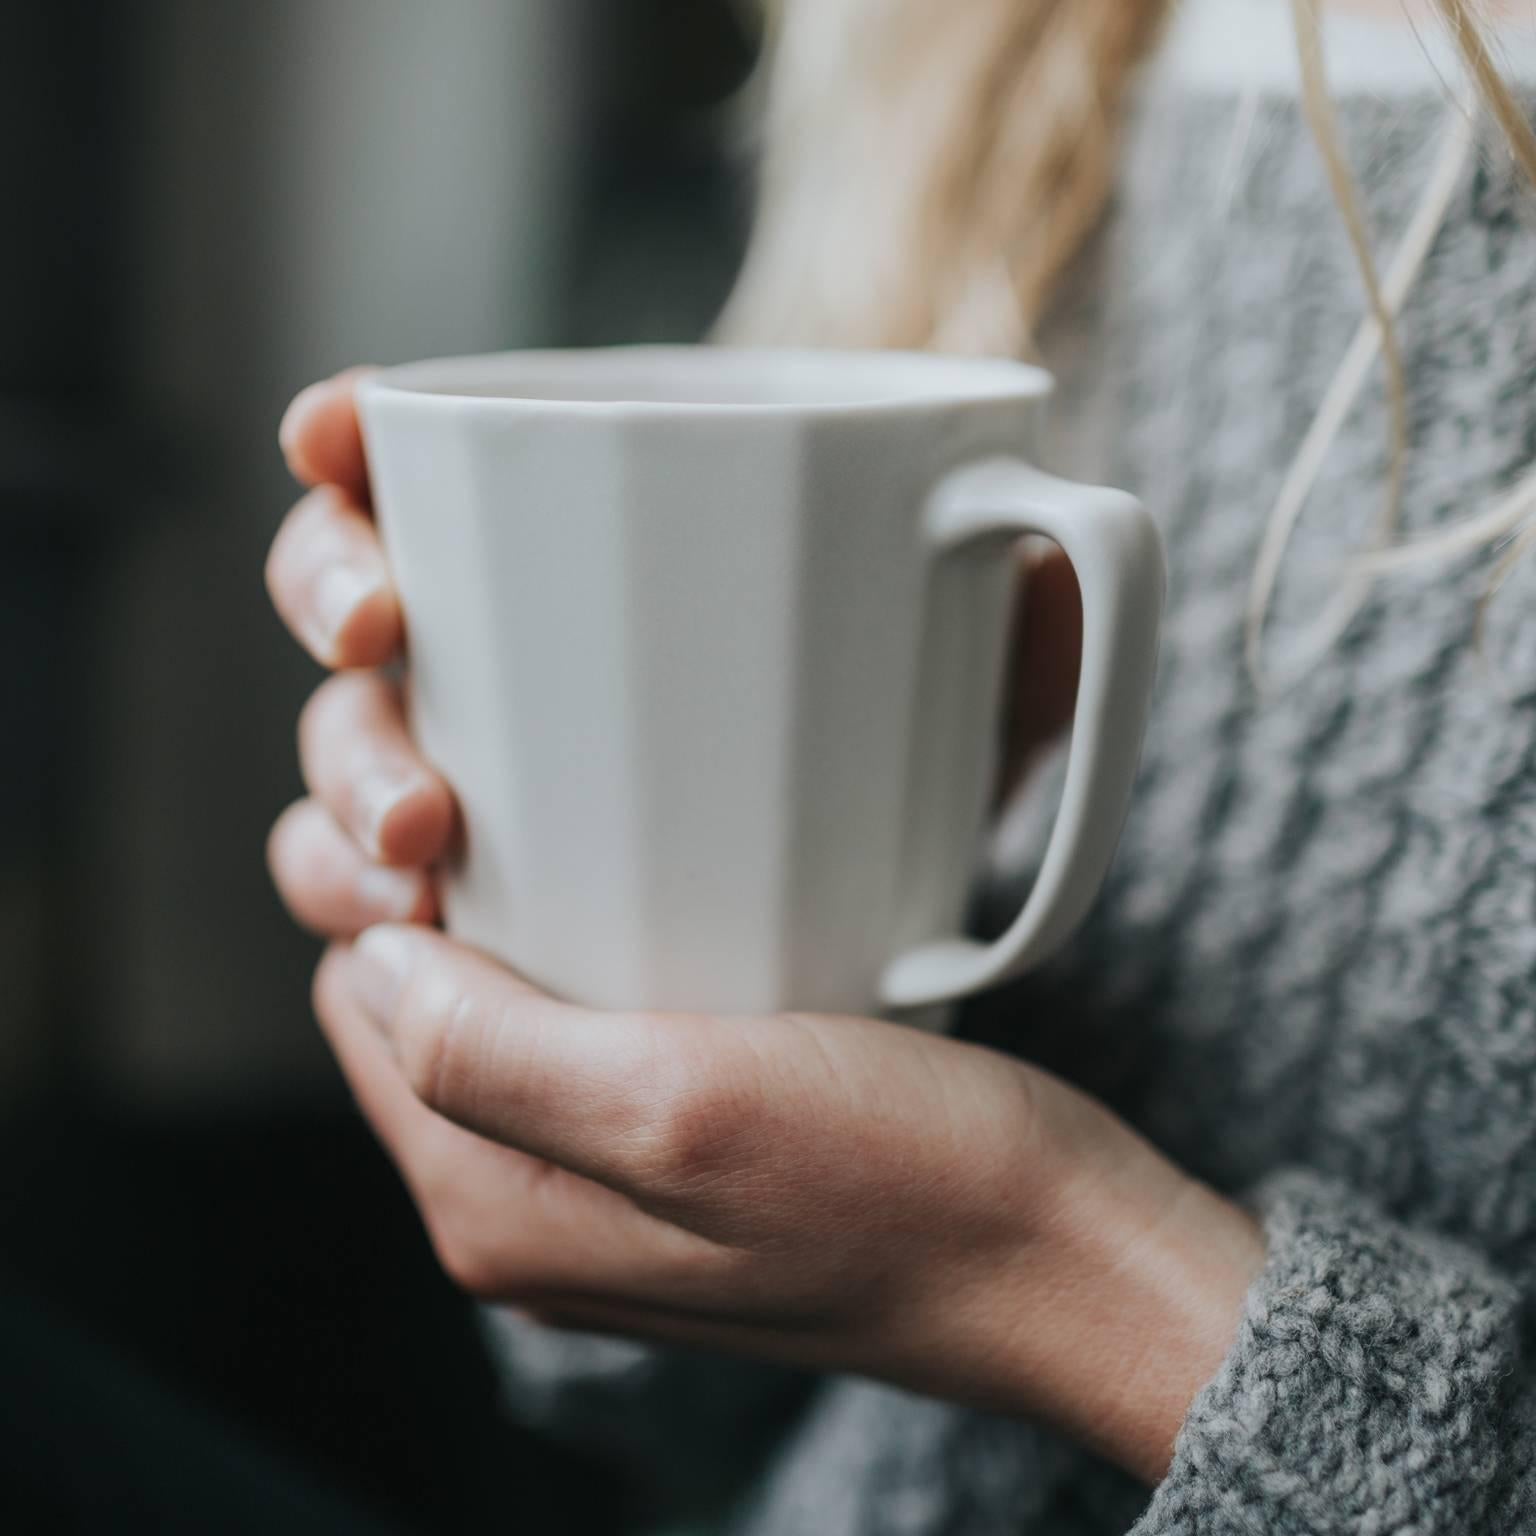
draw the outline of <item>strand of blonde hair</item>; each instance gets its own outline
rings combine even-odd
[[[1530,469],[1494,506],[1439,529],[1362,558],[1358,570],[1368,577],[1479,553],[1507,542],[1508,547],[1493,567],[1476,616],[1476,632],[1481,638],[1489,604],[1536,539],[1536,469]],[[1469,81],[1486,111],[1501,128],[1506,145],[1528,182],[1536,186],[1536,133],[1494,62],[1472,8],[1463,0],[1437,0],[1438,8],[1463,61]]]
[[[717,334],[744,341],[1011,352],[1027,350],[1039,319],[1098,219],[1113,185],[1119,135],[1132,76],[1158,37],[1174,0],[762,0],[774,14],[759,215],[749,256]],[[1365,288],[1368,313],[1287,479],[1288,492],[1270,516],[1250,592],[1244,641],[1250,670],[1259,677],[1264,624],[1289,540],[1331,440],[1379,350],[1385,364],[1389,419],[1387,483],[1373,545],[1351,568],[1325,619],[1330,636],[1342,630],[1377,575],[1415,563],[1480,550],[1517,535],[1536,510],[1536,469],[1493,508],[1425,538],[1397,540],[1408,437],[1404,365],[1394,323],[1425,253],[1423,229],[1409,230],[1384,281],[1379,279],[1357,187],[1344,155],[1326,76],[1317,0],[1290,0],[1301,65],[1302,100]],[[1476,95],[1528,179],[1536,185],[1536,135],[1496,65],[1472,0],[1434,0]],[[1499,561],[1494,586],[1510,567]],[[1425,205],[1448,196],[1440,186]]]
[[[1030,350],[1035,327],[1063,275],[1097,224],[1113,184],[1131,76],[1158,36],[1172,0],[771,0],[757,217],[747,259],[715,335],[733,341],[1017,353]]]
[[[1387,368],[1390,413],[1388,516],[1379,526],[1375,549],[1353,561],[1304,654],[1299,673],[1340,635],[1366,598],[1375,578],[1386,572],[1485,550],[1509,540],[1509,547],[1494,566],[1476,614],[1475,631],[1480,643],[1490,602],[1528,549],[1536,545],[1531,521],[1536,515],[1536,470],[1530,471],[1491,509],[1425,536],[1401,542],[1395,540],[1407,451],[1404,380],[1394,323],[1428,248],[1418,249],[1403,284],[1388,280],[1386,295],[1374,286],[1368,236],[1342,151],[1322,64],[1321,31],[1313,0],[1291,0],[1301,64],[1304,103],[1365,282],[1372,309],[1297,455],[1265,531],[1250,588],[1244,635],[1245,660],[1256,686],[1265,684],[1261,640],[1287,545],[1326,452],[1356,394],[1378,337]],[[1536,186],[1536,134],[1493,60],[1478,19],[1467,0],[1436,0],[1437,9],[1458,51],[1475,96],[1502,131],[1508,149],[1529,182]],[[1431,234],[1438,231],[1450,189],[1434,189],[1434,176],[1415,225],[1434,214]],[[1400,255],[1407,256],[1424,229],[1407,235]],[[1470,145],[1470,122],[1461,130]]]
[[[1387,479],[1375,535],[1378,548],[1392,543],[1399,525],[1408,440],[1407,382],[1395,320],[1396,308],[1384,293],[1355,179],[1344,155],[1326,70],[1321,29],[1314,0],[1289,0],[1298,54],[1303,111],[1321,157],[1361,278],[1386,375],[1389,438]],[[1268,521],[1250,585],[1244,624],[1244,654],[1250,676],[1257,687],[1265,686],[1262,641],[1274,590],[1301,507],[1320,466],[1320,456],[1310,451],[1318,439],[1310,432]],[[1369,584],[1358,580],[1347,583],[1337,595],[1325,622],[1329,636],[1341,633],[1364,600]],[[1326,400],[1314,424],[1329,423],[1324,449],[1338,427]],[[1331,396],[1350,367],[1347,360],[1330,391]]]
[[[1502,130],[1507,146],[1529,182],[1536,187],[1536,132],[1494,62],[1472,7],[1464,0],[1435,0],[1452,38],[1461,54],[1469,79],[1486,108]]]
[[[1256,556],[1245,618],[1245,656],[1251,677],[1262,687],[1269,681],[1262,667],[1262,642],[1265,622],[1290,539],[1334,441],[1353,407],[1383,344],[1383,329],[1375,315],[1367,315],[1361,322],[1281,485]],[[1390,322],[1395,322],[1427,258],[1470,157],[1473,141],[1472,125],[1463,113],[1453,111],[1448,129],[1443,135],[1421,201],[1391,260],[1380,292]],[[1307,643],[1292,660],[1293,675],[1299,675],[1341,635],[1368,593],[1374,572],[1359,560],[1346,569],[1343,584],[1312,629]],[[1396,544],[1381,552],[1383,559],[1403,545]]]

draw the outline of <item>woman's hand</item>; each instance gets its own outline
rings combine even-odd
[[[333,939],[316,979],[316,1011],[362,1108],[409,1185],[446,1270],[475,1295],[527,1308],[548,1320],[884,1378],[924,1392],[1043,1418],[1150,1480],[1160,1476],[1188,1403],[1225,1354],[1263,1245],[1249,1218],[1175,1169],[1109,1113],[1061,1081],[1008,1057],[885,1022],[804,1015],[752,1018],[598,1013],[551,1000],[495,963],[423,927],[436,912],[428,869],[455,833],[452,795],[412,749],[394,686],[373,672],[344,671],[324,684],[304,713],[300,750],[310,796],[279,819],[269,849],[275,880],[296,917]],[[285,523],[268,566],[273,597],[289,626],[327,666],[352,669],[381,665],[397,650],[401,621],[366,508],[366,473],[348,377],[306,391],[286,418],[282,441],[298,476],[316,486]]]
[[[268,842],[269,863],[294,917],[321,936],[349,938],[375,922],[433,920],[437,904],[426,869],[443,853],[454,830],[456,812],[450,790],[420,758],[408,736],[398,686],[375,669],[396,658],[402,641],[401,616],[369,510],[366,462],[354,403],[355,372],[312,386],[296,398],[284,419],[280,440],[294,474],[311,488],[286,517],[269,555],[265,576],[278,614],[317,660],[337,672],[312,695],[299,721],[300,758],[308,794],[279,817]]]

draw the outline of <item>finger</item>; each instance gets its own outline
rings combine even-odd
[[[1021,778],[1036,753],[1056,739],[1071,721],[1076,698],[1082,639],[1081,595],[1075,571],[1059,546],[1049,545],[1040,553],[1032,553],[1020,578],[1021,594],[1011,647],[1003,786],[1005,791]]]
[[[413,1092],[432,1109],[463,1126],[630,1194],[640,1202],[664,1197],[698,1175],[710,1161],[728,1158],[733,1135],[751,1129],[730,1032],[689,1017],[620,1015],[588,1011],[556,1001],[482,955],[426,930],[386,926],[369,929],[352,949],[349,975],[355,999],[388,1041]]]
[[[331,484],[344,490],[362,506],[368,503],[367,463],[355,400],[356,383],[373,369],[359,366],[303,389],[288,406],[278,429],[279,444],[292,474],[305,485]]]
[[[309,492],[287,515],[271,547],[265,573],[269,596],[289,629],[325,667],[341,668],[376,666],[390,659],[399,649],[402,636],[401,616],[377,534],[370,520],[344,492],[329,486]]]
[[[431,922],[436,914],[435,895],[423,870],[387,868],[369,861],[319,802],[306,798],[289,807],[277,820],[268,839],[268,862],[278,893],[296,920],[312,931],[327,937],[352,937],[369,926],[383,922]]]
[[[507,1301],[580,1292],[589,1296],[676,1295],[678,1282],[711,1251],[687,1234],[663,1227],[616,1192],[502,1144],[484,1139],[433,1112],[413,1093],[385,1042],[358,1006],[348,974],[349,951],[333,945],[316,974],[314,997],[317,1016],[359,1107],[412,1192],[445,1268],[458,1285],[484,1298]]]
[[[326,953],[316,973],[313,992],[316,1015],[361,1111],[402,1173],[413,1188],[426,1173],[431,1157],[441,1156],[444,1143],[470,1157],[479,1140],[432,1112],[411,1090],[386,1044],[359,1009],[350,979],[349,950],[334,944]]]
[[[397,685],[377,673],[344,673],[328,680],[314,693],[301,714],[299,728],[301,766],[307,786],[366,853],[377,862],[398,866],[429,865],[443,854],[452,836],[456,814],[452,795],[443,779],[423,761],[408,733]]]

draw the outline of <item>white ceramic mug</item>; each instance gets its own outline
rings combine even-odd
[[[422,747],[458,792],[465,825],[464,851],[444,877],[447,928],[557,994],[595,1006],[727,1011],[891,1011],[948,1002],[1035,965],[1065,941],[1096,895],[1118,839],[1143,737],[1166,577],[1156,527],[1132,496],[1057,480],[1028,463],[1049,376],[1019,363],[903,354],[638,348],[514,354],[408,365],[369,377],[359,394],[379,522],[407,619],[413,721]],[[1057,541],[1075,567],[1085,608],[1081,674],[1064,794],[1038,876],[1012,927],[990,945],[960,935],[994,763],[1016,538],[1029,533]]]

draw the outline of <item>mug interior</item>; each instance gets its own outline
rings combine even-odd
[[[408,364],[371,376],[367,387],[403,393],[485,401],[555,402],[572,405],[744,409],[842,409],[985,400],[1035,399],[1049,392],[1051,379],[1042,370],[1010,360],[911,353],[641,346],[633,347],[518,352]]]

